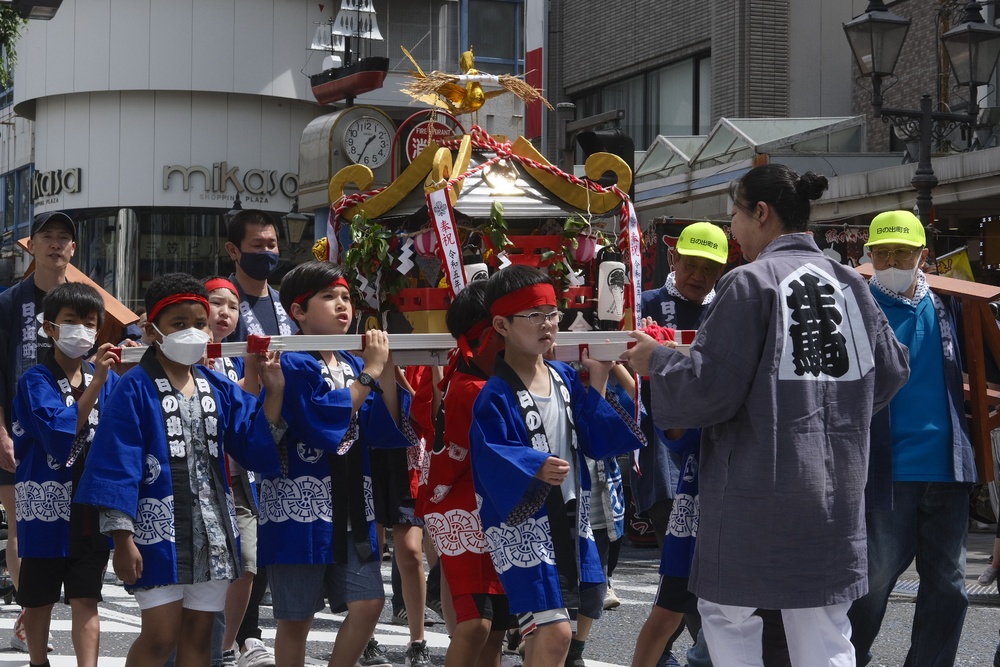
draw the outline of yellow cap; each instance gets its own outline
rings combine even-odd
[[[872,246],[893,243],[916,247],[923,247],[926,243],[925,231],[919,219],[911,212],[903,210],[896,210],[880,213],[872,221],[869,228],[869,238],[866,246]]]
[[[685,227],[681,233],[676,244],[676,251],[683,255],[702,257],[725,265],[728,260],[728,241],[725,234],[721,228],[709,222],[696,222]]]

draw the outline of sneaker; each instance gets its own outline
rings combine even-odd
[[[564,663],[565,667],[586,667],[586,664],[583,658],[584,648],[585,647],[584,643],[576,640],[572,640],[567,656]]]
[[[14,624],[13,630],[13,634],[10,640],[10,647],[21,652],[28,653],[28,648],[24,628],[24,610],[22,609]]]
[[[506,640],[503,653],[509,654],[513,654],[517,652],[521,644],[522,644],[520,632],[517,628],[512,628],[507,630],[506,635]]]
[[[360,660],[356,663],[356,667],[391,667],[392,663],[386,656],[386,649],[380,645],[373,636],[368,642],[366,647]]]
[[[656,663],[656,667],[680,667],[680,663],[676,657],[671,651],[662,655],[658,662]]]
[[[440,599],[428,599],[426,603],[427,608],[431,609],[434,613],[442,619],[444,619],[443,611],[442,607],[442,603]]]
[[[391,619],[391,623],[395,625],[408,626],[408,615],[405,607],[398,610],[394,610]]]
[[[237,660],[236,667],[275,667],[275,661],[274,657],[264,643],[259,639],[251,637],[246,639],[244,645],[244,650]]]
[[[611,584],[609,582],[604,599],[603,609],[608,610],[615,609],[621,605],[621,601],[615,592]]]
[[[11,648],[28,654],[28,648],[24,628],[24,612],[23,608],[15,622],[13,630],[13,634],[10,641]],[[50,632],[48,638],[47,651],[51,652],[55,649],[52,644],[53,638]]]
[[[233,648],[222,652],[222,658],[221,667],[237,667],[238,661],[237,656],[238,652],[235,648],[235,643]]]
[[[987,567],[979,577],[978,582],[983,585],[989,585],[997,579],[999,569],[990,564]]]
[[[425,640],[412,642],[406,650],[404,667],[430,667],[430,658],[429,651]]]

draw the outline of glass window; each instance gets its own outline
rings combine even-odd
[[[226,233],[222,209],[160,209],[139,208],[132,209],[89,211],[77,219],[78,229],[77,249],[73,264],[131,308],[141,305],[146,287],[155,277],[166,273],[185,272],[201,279],[216,275],[228,276],[234,269],[225,247]],[[282,212],[270,212],[277,222],[281,262],[271,281],[276,288],[284,274],[296,265],[312,258],[311,249],[314,243],[314,230],[308,224],[299,243],[290,246],[280,220]]]
[[[374,0],[380,29],[386,41],[373,44],[373,55],[388,55],[391,65],[398,71],[412,70],[412,65],[401,52],[400,45],[407,48],[425,72],[436,70],[448,72],[457,72],[459,52],[459,37],[460,29],[457,3],[447,0],[413,0],[390,2],[383,0]]]
[[[691,134],[708,134],[712,127],[712,110],[711,103],[712,99],[711,82],[711,57],[707,56],[696,61],[698,73],[698,85],[696,91],[697,111],[697,125]]]
[[[8,70],[10,77],[7,88],[0,89],[0,108],[6,107],[12,104],[13,100],[13,70],[9,69],[9,64],[6,49],[0,49],[0,66]]]
[[[695,69],[693,60],[686,60],[656,70],[649,75],[650,108],[653,133],[669,136],[676,136],[692,134],[692,123],[695,104],[694,94],[695,90],[694,81]],[[645,141],[636,143],[642,146],[647,146],[653,138],[649,136]]]
[[[32,200],[31,171],[31,167],[24,167],[16,172],[17,211],[16,216],[19,225],[29,222],[32,216]]]
[[[468,26],[469,44],[473,46],[476,58],[490,58],[513,62],[520,58],[519,46],[517,42],[521,5],[517,3],[492,0],[469,0]]]
[[[711,129],[711,56],[702,56],[678,62],[589,91],[573,101],[577,104],[576,118],[583,118],[621,108],[627,113],[621,128],[631,135],[637,148],[641,150],[650,145],[657,135],[678,136],[705,134]]]
[[[625,110],[625,117],[622,122],[621,129],[631,136],[637,146],[646,146],[649,142],[644,121],[644,78],[642,74],[629,79],[611,84],[603,88],[601,97],[602,111],[613,111],[617,109]]]
[[[5,230],[15,228],[15,223],[16,200],[15,197],[15,176],[12,171],[3,177],[3,226]]]

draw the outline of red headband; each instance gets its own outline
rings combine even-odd
[[[513,316],[522,310],[543,305],[557,305],[554,287],[548,283],[540,283],[521,288],[503,296],[492,303],[490,310],[492,317],[500,316],[507,317]],[[477,353],[482,354],[486,349],[495,333],[495,329],[491,328],[483,338]]]
[[[180,293],[170,295],[162,299],[153,306],[148,315],[148,321],[153,322],[161,311],[167,306],[183,302],[195,302],[201,305],[205,308],[207,314],[210,310],[208,301],[205,297],[198,294],[188,293]]]
[[[459,359],[463,359],[468,363],[474,353],[470,342],[479,338],[491,325],[490,320],[485,319],[478,322],[457,337],[457,348],[449,354],[449,362],[444,372],[442,381],[438,384],[438,388],[443,391],[448,385],[452,376],[457,369]]]
[[[210,293],[218,289],[226,289],[232,292],[239,300],[239,293],[234,284],[227,279],[219,277],[221,278],[213,278],[205,283],[206,290]]]
[[[516,290],[494,301],[490,307],[491,316],[500,316],[509,317],[522,310],[543,305],[557,306],[557,302],[554,287],[548,283],[540,283]]]
[[[471,347],[471,341],[477,340],[492,323],[488,320],[482,320],[471,327],[457,338],[457,347],[461,356],[467,361],[473,356],[473,351]]]
[[[320,290],[316,290],[314,291],[306,292],[293,299],[292,303],[301,305],[304,302],[316,295]],[[350,285],[344,276],[339,277],[324,289],[340,286],[350,291]]]

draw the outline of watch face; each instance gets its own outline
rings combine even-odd
[[[348,125],[344,133],[344,148],[347,158],[355,163],[364,165],[374,169],[385,164],[390,157],[392,137],[388,128],[381,120],[368,116],[364,116],[353,121]]]

